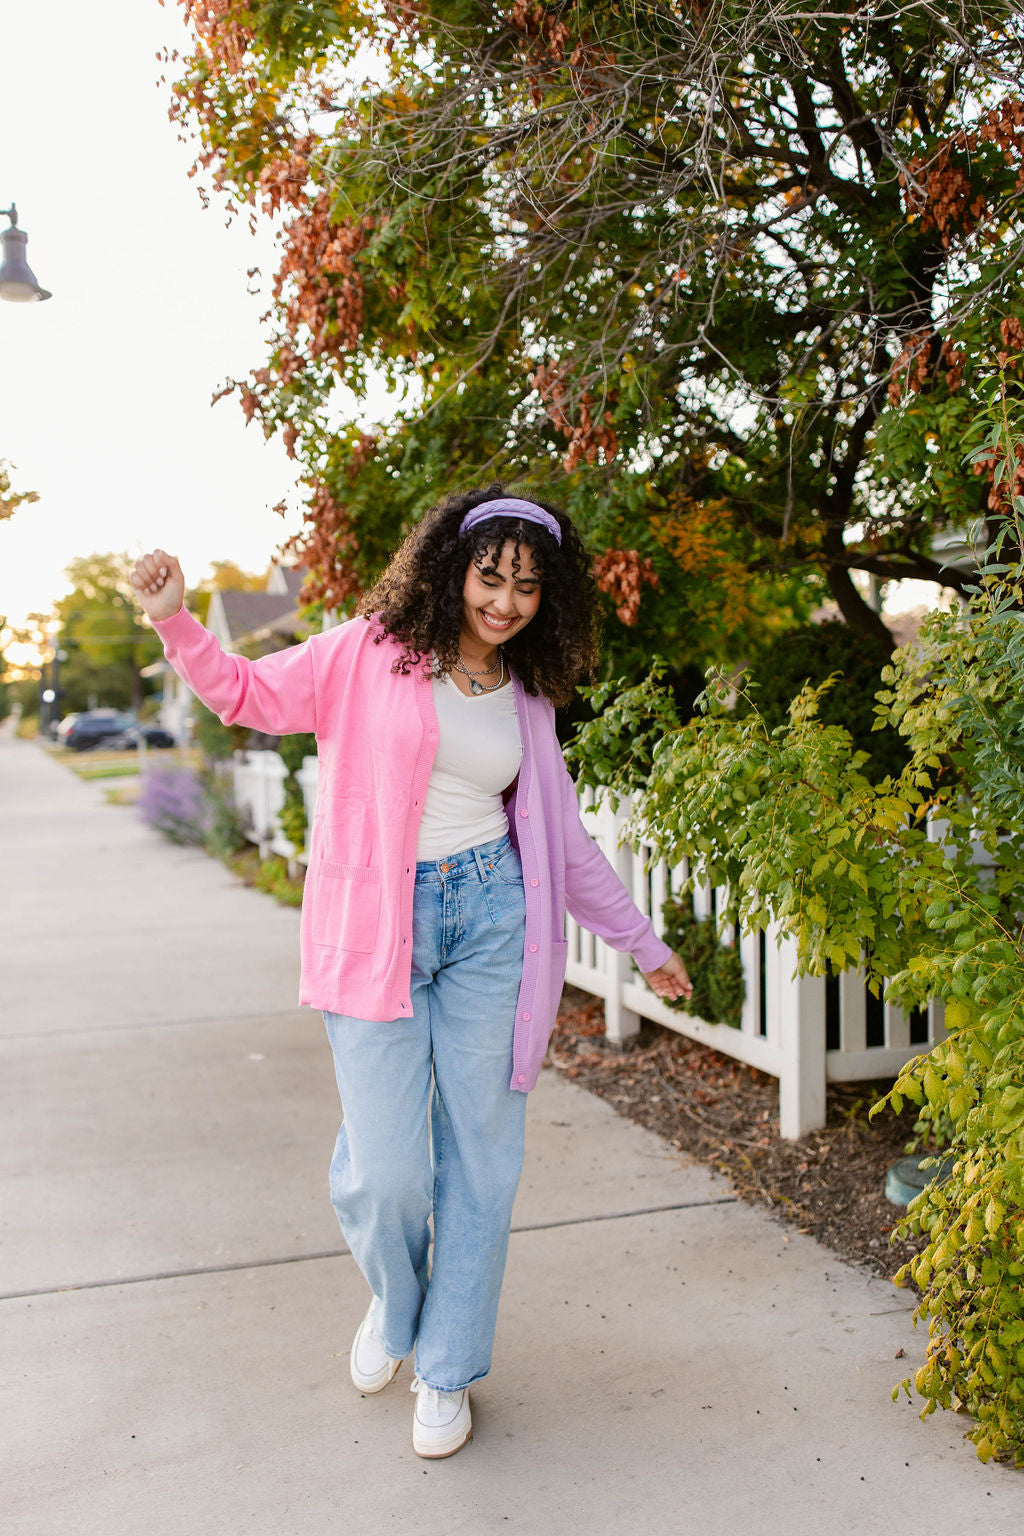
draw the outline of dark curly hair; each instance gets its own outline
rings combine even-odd
[[[505,543],[514,542],[516,561],[523,546],[529,549],[541,580],[541,601],[535,617],[503,646],[505,657],[529,694],[543,694],[555,707],[568,705],[579,682],[593,681],[597,659],[597,602],[591,561],[567,514],[531,495],[530,499],[554,516],[561,530],[561,545],[544,526],[505,515],[486,519],[463,535],[459,530],[465,514],[482,503],[507,494],[499,483],[485,489],[452,495],[425,515],[404,539],[378,582],[360,598],[358,613],[376,618],[384,632],[405,647],[393,670],[405,673],[422,662],[433,672],[449,672],[459,657],[459,639],[463,616],[463,588],[470,561],[484,571],[495,568]]]

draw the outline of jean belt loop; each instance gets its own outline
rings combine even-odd
[[[486,872],[485,867],[478,848],[474,847],[472,850],[477,866],[481,882],[486,883],[488,877]]]

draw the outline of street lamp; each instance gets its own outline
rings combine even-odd
[[[51,298],[51,293],[39,286],[25,259],[27,236],[19,227],[16,207],[13,203],[8,210],[0,210],[10,221],[10,226],[0,235],[3,245],[3,261],[0,267],[0,298],[13,302],[41,301]]]

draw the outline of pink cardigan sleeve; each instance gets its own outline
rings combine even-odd
[[[197,696],[226,724],[238,724],[274,735],[316,731],[316,700],[311,651],[308,641],[255,660],[224,652],[216,638],[183,608],[172,618],[154,623],[170,663]]]
[[[563,761],[561,765],[561,786],[564,826],[566,908],[575,921],[618,950],[630,953],[642,971],[651,972],[665,964],[672,954],[670,947],[655,935],[651,921],[640,912],[622,882],[582,823],[576,789]]]

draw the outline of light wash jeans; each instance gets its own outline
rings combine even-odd
[[[526,1095],[510,1090],[513,1027],[522,971],[525,901],[518,855],[507,837],[475,849],[417,865],[413,916],[412,1017],[381,1023],[325,1012],[344,1115],[329,1175],[332,1201],[353,1256],[379,1302],[375,1321],[386,1352],[397,1359],[416,1352],[415,1372],[429,1386],[455,1391],[488,1373],[513,1203],[522,1165]],[[433,1260],[428,1264],[431,1215],[433,1219]]]

